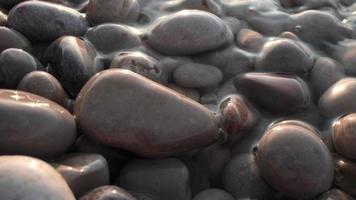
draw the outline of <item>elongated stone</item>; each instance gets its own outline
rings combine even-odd
[[[252,101],[272,111],[282,113],[288,113],[299,112],[304,110],[310,105],[311,101],[310,93],[309,89],[307,85],[303,80],[296,76],[291,74],[279,73],[247,73],[237,76],[234,81],[234,84],[238,91],[239,91],[246,96]]]
[[[75,198],[62,176],[57,172],[48,164],[41,160],[25,156],[0,156],[0,195],[3,200],[17,199],[36,200],[46,200],[50,199],[57,200],[75,200]]]
[[[10,12],[8,16],[8,23],[10,27],[20,32],[29,38],[33,40],[42,41],[51,41],[57,39],[58,37],[66,35],[81,36],[87,31],[89,25],[86,19],[80,13],[73,9],[57,4],[40,1],[26,1],[15,6]]]
[[[84,86],[75,102],[75,116],[80,129],[88,136],[92,139],[103,144],[127,150],[140,155],[152,157],[163,156],[167,156],[204,147],[213,143],[218,132],[218,127],[215,118],[211,112],[201,105],[177,93],[142,76],[130,71],[121,69],[110,69],[97,74]]]
[[[0,136],[1,140],[0,145],[0,154],[14,154],[27,155],[39,157],[51,157],[58,156],[67,151],[74,142],[76,137],[76,126],[72,115],[62,107],[57,104],[42,97],[30,93],[11,90],[0,90],[0,119],[1,123],[0,130]]]

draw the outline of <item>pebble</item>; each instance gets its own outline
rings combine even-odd
[[[93,46],[77,37],[69,36],[65,36],[59,38],[52,43],[49,47],[47,51],[47,59],[50,65],[50,71],[60,82],[64,88],[68,93],[70,97],[75,97],[79,92],[85,83],[96,73],[104,69],[104,63],[99,58]]]
[[[213,66],[200,64],[186,64],[180,66],[175,70],[173,74],[174,80],[178,85],[189,88],[205,88],[207,87],[216,85],[220,83],[223,77],[222,72],[217,68]]]
[[[160,19],[158,21],[144,37],[143,40],[154,49],[164,54],[171,55],[189,55],[215,49],[227,43],[232,40],[232,32],[224,21],[212,14],[204,11],[192,10],[183,10]]]
[[[0,90],[0,108],[1,112],[0,119],[2,123],[0,130],[2,141],[0,147],[0,154],[7,154],[26,155],[46,158],[50,158],[58,156],[68,151],[74,142],[76,137],[76,127],[74,118],[67,110],[55,103],[42,97],[30,93],[12,90]]]
[[[137,74],[127,70],[117,69],[111,69],[98,74],[91,79],[83,88],[77,98],[75,104],[75,112],[77,124],[84,134],[96,141],[110,146],[123,149],[143,156],[154,157],[167,156],[203,147],[213,143],[218,132],[218,128],[213,114],[201,105],[179,94]],[[140,145],[143,139],[146,145]]]
[[[64,179],[56,170],[44,161],[34,158],[26,156],[0,156],[0,195],[3,200],[17,199],[36,200],[60,199],[71,200],[75,200],[74,196]]]
[[[348,194],[354,196],[356,195],[356,190],[354,186],[354,182],[356,181],[356,164],[354,161],[346,159],[337,155],[334,155],[335,171],[334,185],[344,191]]]
[[[351,200],[355,199],[353,198],[346,193],[341,190],[337,189],[332,189],[328,191],[323,194],[318,198],[316,199],[319,200],[340,200],[338,199],[345,200]]]
[[[108,186],[104,186],[98,187],[92,190],[92,191],[80,198],[78,199],[81,200],[135,200],[137,199],[130,194],[130,193],[123,189],[119,187],[115,186],[107,185]]]
[[[68,101],[68,96],[59,82],[55,77],[50,74],[46,72],[40,71],[34,71],[29,73],[25,76],[23,78],[18,85],[17,89],[23,91],[35,94],[48,99],[54,102],[55,102],[63,107],[67,107]]]
[[[139,159],[135,159],[126,164],[122,170],[118,179],[118,184],[125,189],[128,190],[140,193],[147,194],[154,197],[153,199],[187,200],[191,200],[191,193],[189,185],[190,176],[187,167],[180,161],[171,157],[166,159],[151,160]]]
[[[86,38],[95,46],[96,50],[104,54],[114,53],[118,51],[126,50],[131,49],[137,47],[141,45],[141,41],[136,30],[136,33],[133,28],[124,25],[118,24],[102,24],[89,29],[85,35]]]
[[[255,157],[252,153],[246,153],[244,154],[236,155],[227,163],[223,171],[222,176],[222,184],[224,189],[232,194],[236,199],[246,197],[252,198],[269,199],[272,193],[272,190],[263,179],[259,170],[256,164]]]
[[[3,26],[0,26],[0,36],[1,40],[0,45],[0,52],[4,51],[6,49],[11,48],[15,48],[22,49],[26,51],[30,51],[31,49],[31,44],[26,37],[25,37],[20,33],[16,31]]]
[[[296,199],[300,199],[313,197],[329,189],[333,180],[334,170],[331,154],[314,129],[299,123],[284,123],[281,121],[268,128],[259,142],[256,152],[256,163],[264,179],[271,186],[286,196]]]
[[[146,54],[139,52],[124,52],[115,56],[112,62],[111,63],[110,68],[117,68],[126,69],[134,72],[161,84],[166,84],[168,81],[168,76],[161,65],[159,65],[158,60],[155,58]]]
[[[332,59],[326,57],[322,57],[317,59],[310,73],[310,84],[313,89],[315,95],[319,97],[329,88],[340,79],[345,77],[345,70],[343,66],[343,65]]]
[[[7,15],[5,13],[0,10],[0,26],[6,26],[7,22]]]
[[[203,191],[196,195],[192,200],[236,200],[230,194],[220,189],[211,188]]]
[[[332,118],[345,114],[349,113],[356,112],[356,104],[354,103],[356,98],[355,94],[356,90],[356,79],[347,77],[341,79],[330,87],[320,98],[318,104],[320,111],[325,117]]]
[[[84,35],[87,30],[89,26],[87,21],[82,14],[73,9],[57,4],[50,3],[42,1],[26,1],[17,5],[9,12],[8,19],[8,26],[20,32],[30,39],[38,41],[52,41],[56,39],[61,36],[68,35],[76,36],[80,36]]]
[[[224,145],[217,143],[216,143],[199,151],[193,158],[193,159],[197,164],[199,166],[199,170],[203,170],[208,179],[209,183],[210,187],[220,187],[221,185],[221,178],[222,172],[225,166],[229,161],[231,158],[231,153],[229,145]]]
[[[247,73],[239,75],[234,79],[234,84],[238,91],[257,104],[271,111],[279,113],[287,113],[300,112],[306,109],[311,103],[311,95],[307,84],[300,78],[292,74],[280,73],[258,73]]]
[[[61,174],[68,184],[68,185],[77,198],[81,196],[87,192],[96,188],[97,187],[107,185],[109,184],[109,172],[108,168],[107,163],[104,157],[98,154],[75,154],[69,154],[55,160],[51,165]]]
[[[336,152],[345,157],[351,159],[356,160],[356,149],[353,144],[356,139],[354,132],[355,126],[356,128],[356,114],[352,113],[341,117],[335,121],[334,122],[331,128],[332,137],[332,141],[334,145]]]
[[[137,0],[108,0],[104,1],[98,0],[89,0],[87,11],[87,17],[92,24],[98,24],[114,22],[117,23],[128,23],[136,21],[138,19],[140,12],[140,5]]]
[[[113,182],[119,175],[120,170],[123,165],[133,156],[128,153],[128,152],[118,149],[111,148],[94,142],[87,138],[83,135],[81,135],[77,140],[75,144],[75,152],[79,153],[90,154],[98,154],[102,155],[105,159],[108,165],[110,178],[110,182]]]
[[[3,88],[10,89],[16,89],[19,83],[25,75],[37,69],[37,64],[35,58],[30,54],[20,49],[11,48],[5,50],[1,52],[0,57],[0,86]]]
[[[256,59],[255,67],[256,71],[269,72],[280,72],[291,73],[295,74],[300,75],[307,73],[312,69],[314,62],[313,52],[308,48],[304,45],[299,42],[288,39],[276,39],[278,40],[273,40],[266,43],[261,50],[260,55]]]
[[[227,139],[229,143],[233,143],[240,139],[248,133],[252,127],[256,125],[259,119],[259,113],[249,101],[244,96],[240,95],[229,95],[222,100],[219,104],[219,110],[218,110],[220,126],[223,131],[227,134]]]

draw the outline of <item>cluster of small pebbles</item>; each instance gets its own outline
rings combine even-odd
[[[356,195],[356,0],[29,0],[0,0],[0,200],[268,200],[352,200]]]

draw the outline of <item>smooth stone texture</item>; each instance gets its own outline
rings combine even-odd
[[[264,179],[268,184],[281,193],[289,197],[296,199],[304,199],[311,198],[329,189],[333,180],[334,168],[332,158],[328,149],[314,128],[307,126],[303,123],[299,123],[294,121],[281,121],[269,127],[259,142],[258,148],[255,152],[257,165]]]
[[[200,95],[199,91],[195,89],[191,88],[187,88],[181,87],[173,83],[170,83],[166,86],[169,88],[185,96],[190,98],[195,101],[199,102],[201,96]]]
[[[0,152],[2,154],[14,154],[27,155],[45,158],[59,156],[68,150],[74,142],[76,135],[76,126],[73,116],[66,110],[57,104],[42,97],[30,93],[11,90],[0,90],[0,118],[2,124],[0,127],[0,135],[1,139]]]
[[[17,5],[11,10],[8,16],[8,23],[10,27],[20,32],[30,39],[38,41],[51,41],[57,39],[58,37],[66,35],[81,36],[87,31],[89,25],[84,16],[75,10],[67,7],[56,4],[40,1],[27,1]]]
[[[241,49],[235,46],[231,46],[226,48],[222,48],[197,55],[194,60],[198,63],[210,65],[218,67],[222,72],[224,76],[224,80],[232,77],[238,74],[250,71],[252,70],[254,65],[255,55],[251,53]]]
[[[233,143],[245,136],[257,123],[259,119],[259,113],[249,101],[248,99],[241,95],[229,95],[223,99],[219,104],[218,109],[219,107],[218,113],[220,126],[223,131],[227,134],[227,139],[229,143]]]
[[[57,172],[48,164],[38,159],[25,156],[0,156],[0,195],[2,200],[26,199],[27,200],[75,200],[75,198],[62,176]]]
[[[98,51],[105,54],[112,53],[116,52],[120,50],[125,50],[140,46],[141,45],[141,41],[136,30],[136,33],[131,27],[119,24],[102,24],[89,29],[85,35],[85,36],[95,47]]]
[[[323,194],[319,197],[318,196],[317,200],[353,200],[355,199],[351,197],[351,196],[344,192],[338,189],[332,189],[328,191]]]
[[[153,57],[138,51],[136,52],[125,52],[117,54],[111,63],[110,68],[117,68],[126,69],[134,72],[152,80],[159,83],[166,84],[168,81],[168,77],[166,72],[164,71],[163,66],[159,65],[159,63],[157,59]]]
[[[66,107],[68,103],[68,97],[61,85],[55,77],[50,74],[46,72],[39,71],[36,71],[29,73],[25,76],[23,78],[18,85],[17,89],[23,91],[35,94],[43,97],[55,102],[60,105],[64,107]]]
[[[185,64],[180,66],[175,70],[173,74],[174,80],[178,85],[189,88],[203,88],[216,85],[220,83],[223,77],[222,72],[217,68],[213,66],[209,65],[197,64],[191,63],[189,64]]]
[[[58,39],[51,44],[47,51],[47,58],[50,65],[50,72],[60,81],[62,85],[71,97],[75,97],[85,83],[96,73],[104,69],[104,64],[99,58],[94,48],[89,43],[82,40],[78,38],[71,36],[65,36]]]
[[[203,191],[196,195],[192,200],[235,200],[233,196],[232,196],[228,193],[222,190],[218,189],[211,188]]]
[[[222,185],[224,189],[230,193],[236,198],[241,198],[245,197],[266,199],[270,198],[272,194],[272,190],[263,179],[257,166],[255,160],[255,156],[251,153],[245,153],[247,154],[242,154],[234,156],[227,164],[224,169],[222,175]]]
[[[322,57],[317,59],[311,71],[310,76],[310,84],[314,91],[316,96],[319,97],[330,87],[335,83],[342,78],[346,76],[344,67],[341,64],[334,60],[326,57]]]
[[[281,72],[292,73],[297,75],[301,75],[307,73],[312,69],[314,61],[314,56],[312,51],[305,45],[300,42],[295,41],[288,39],[275,39],[277,40],[272,40],[266,43],[261,50],[260,55],[256,59],[256,63],[255,65],[256,71],[269,72]]]
[[[183,10],[160,19],[155,23],[151,29],[143,39],[149,45],[156,50],[164,54],[171,55],[188,55],[202,52],[215,49],[227,43],[232,40],[232,32],[223,20],[212,14],[204,11],[192,10]]]
[[[218,133],[218,128],[215,118],[211,112],[201,105],[185,97],[146,78],[130,71],[119,69],[106,70],[96,75],[84,86],[75,102],[75,112],[77,124],[84,134],[88,136],[95,141],[114,147],[124,149],[143,156],[154,157],[167,156],[192,150],[207,146],[213,143]]]
[[[337,82],[330,87],[320,98],[318,104],[321,113],[326,117],[331,117],[329,118],[340,116],[349,113],[356,112],[356,78],[343,78]]]
[[[138,19],[140,12],[140,5],[137,0],[108,0],[104,1],[100,0],[89,0],[87,11],[87,17],[92,24],[98,24],[111,22],[122,23],[127,23],[136,21]]]
[[[69,154],[55,160],[52,165],[64,178],[75,195],[77,197],[81,196],[87,192],[96,188],[97,187],[107,185],[109,184],[109,172],[108,168],[107,163],[104,157],[98,154],[82,154]]]
[[[119,172],[122,166],[133,156],[123,150],[111,148],[94,142],[90,140],[83,135],[77,139],[77,140],[75,144],[75,151],[80,153],[95,154],[99,154],[103,156],[107,162],[109,168],[110,180],[112,183],[119,176]]]
[[[132,196],[130,193],[123,189],[119,187],[115,186],[103,186],[96,188],[87,194],[80,198],[78,199],[81,200],[139,200]]]
[[[306,109],[311,103],[311,96],[309,89],[307,85],[302,79],[297,76],[291,74],[279,73],[247,73],[245,74],[239,75],[234,79],[234,84],[238,91],[240,92],[252,101],[265,108],[271,111],[279,113],[291,113],[300,112]]]
[[[122,169],[118,180],[118,184],[122,187],[130,191],[146,194],[148,194],[156,199],[183,200],[191,200],[191,194],[189,182],[190,179],[188,170],[186,166],[180,161],[176,159],[168,158],[167,159],[153,160],[136,159],[131,161]]]
[[[337,155],[334,155],[335,171],[334,185],[344,191],[350,195],[355,196],[356,194],[356,189],[354,184],[356,180],[356,164],[354,161],[343,158]]]
[[[334,45],[332,44],[327,43],[325,50],[328,54],[331,57],[335,59],[341,63],[343,65],[346,75],[351,76],[355,76],[356,74],[356,66],[355,68],[356,61],[355,57],[356,53],[356,41],[354,40],[345,40]]]
[[[27,74],[37,69],[37,64],[35,58],[30,54],[20,49],[9,48],[0,53],[0,85],[2,88],[13,89],[17,88],[18,85],[22,78]]]
[[[335,148],[336,152],[345,157],[354,160],[356,160],[356,148],[354,144],[355,144],[356,138],[356,114],[352,113],[341,117],[334,122],[331,128],[332,137],[332,141]]]
[[[20,33],[14,30],[10,29],[9,28],[0,26],[0,40],[1,38],[0,47],[0,52],[1,52],[6,49],[11,48],[18,48],[27,51],[31,50],[31,45],[27,38],[26,38]]]

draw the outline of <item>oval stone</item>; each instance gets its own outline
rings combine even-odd
[[[351,159],[356,160],[356,146],[354,145],[356,141],[356,113],[352,113],[339,118],[339,119],[334,122],[331,128],[332,138],[332,142],[336,151],[336,152],[345,157]]]
[[[75,200],[75,198],[62,176],[57,172],[48,164],[41,160],[25,156],[0,156],[0,195],[3,200],[17,199],[36,200],[46,200],[50,199],[57,200]]]
[[[75,97],[85,83],[89,80],[91,76],[100,71],[104,68],[102,60],[99,59],[97,54],[94,48],[90,43],[73,36],[64,36],[54,41],[50,46],[47,51],[47,58],[50,65],[50,70],[53,75],[61,82],[63,86],[67,91],[70,96]]]
[[[0,136],[1,140],[0,149],[0,154],[14,154],[27,155],[46,158],[53,157],[60,155],[67,151],[74,142],[76,137],[76,127],[73,116],[66,110],[57,104],[42,97],[30,93],[11,90],[0,90],[0,121],[3,123],[0,127]]]
[[[20,32],[29,38],[33,40],[42,41],[51,41],[57,39],[58,37],[66,35],[81,36],[87,31],[89,25],[84,16],[77,11],[73,9],[57,4],[40,1],[26,1],[15,6],[10,12],[8,16],[8,26]]]
[[[128,26],[117,24],[103,24],[92,28],[88,30],[85,36],[95,47],[99,51],[105,54],[109,53],[113,53],[120,50],[125,50],[140,46],[141,45],[141,41],[138,35],[138,33],[133,31],[133,29]]]
[[[265,133],[259,142],[256,157],[257,165],[264,179],[271,186],[283,194],[294,199],[309,199],[329,189],[332,183],[334,172],[334,167],[332,158],[328,149],[321,139],[316,131],[303,124],[296,123],[292,121],[285,123],[282,121],[267,129]]]
[[[160,156],[167,156],[204,147],[213,143],[218,132],[218,127],[214,115],[207,109],[201,105],[167,88],[131,71],[120,69],[110,69],[97,74],[84,86],[75,102],[75,114],[77,123],[83,132],[95,141],[111,146],[127,150],[143,156],[155,157]]]
[[[1,52],[6,49],[11,48],[17,48],[22,49],[26,51],[28,51],[31,49],[31,45],[27,38],[25,37],[20,33],[14,30],[10,29],[9,28],[0,26],[0,52]]]
[[[17,89],[23,91],[35,94],[46,98],[57,103],[58,104],[64,107],[66,107],[68,102],[68,97],[61,85],[55,77],[50,74],[46,72],[39,71],[35,71],[26,75],[20,82]]]
[[[339,116],[345,114],[356,112],[356,78],[350,78],[343,78],[338,81],[334,84],[327,90],[324,93],[320,98],[318,104],[319,108],[321,112],[325,117],[329,117],[331,118]]]
[[[184,10],[179,12],[178,12],[162,18],[157,21],[150,32],[144,37],[145,41],[154,49],[162,53],[170,55],[187,55],[215,49],[229,42],[232,38],[232,32],[224,21],[218,17],[208,12],[195,10]]]
[[[209,65],[198,64],[192,63],[188,63],[190,64],[185,64],[180,66],[174,71],[173,76],[176,83],[181,86],[189,88],[202,88],[212,86],[219,84],[223,77],[222,72],[217,68],[213,66]]]
[[[223,190],[219,189],[212,188],[203,191],[197,194],[192,200],[235,200],[235,198],[228,193]]]
[[[111,22],[122,23],[126,23],[133,22],[137,20],[140,14],[140,3],[136,0],[104,0],[106,1],[98,0],[90,0],[88,5],[87,12],[87,16],[89,20],[92,24],[98,24]]]
[[[37,69],[37,64],[35,58],[30,54],[20,49],[9,48],[0,53],[0,86],[4,88],[13,89],[15,89],[18,85],[22,78],[27,74]]]

